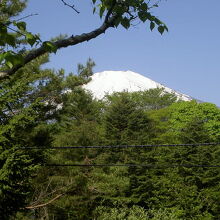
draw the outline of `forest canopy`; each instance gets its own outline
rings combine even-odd
[[[64,70],[55,71],[50,69],[40,69],[41,65],[48,61],[48,56],[42,56],[23,68],[22,77],[16,74],[2,83],[0,103],[1,107],[0,123],[0,205],[0,211],[2,219],[107,219],[141,219],[144,215],[146,219],[219,219],[219,213],[219,154],[219,141],[220,125],[219,127],[220,111],[215,105],[209,103],[185,102],[177,100],[174,94],[169,94],[160,89],[131,93],[125,92],[110,94],[103,100],[95,100],[91,94],[83,90],[81,86],[89,81],[94,63],[90,58],[85,65],[79,64],[78,73],[65,75]],[[117,148],[82,148],[88,146],[136,146],[148,145],[153,147]],[[200,145],[200,143],[214,143],[209,145]],[[128,166],[133,164],[138,166]]]

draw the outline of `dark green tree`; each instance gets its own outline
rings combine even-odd
[[[121,93],[116,93],[108,97],[108,102],[107,106],[105,110],[105,135],[107,143],[113,145],[139,144],[147,143],[148,137],[147,131],[149,131],[150,124],[147,115],[136,103],[132,96],[126,92]]]
[[[90,58],[89,58],[86,64],[86,66],[85,66],[82,64],[78,64],[78,75],[84,78],[85,79],[89,79],[89,77],[93,75],[93,67],[95,66],[95,62]]]
[[[48,126],[52,126],[53,130],[52,142],[49,146],[83,146],[100,144],[101,136],[100,116],[102,104],[97,101],[93,100],[92,96],[80,87],[89,80],[87,75],[80,74],[80,71],[78,75],[71,74],[66,77],[56,81],[51,85],[50,89],[53,89],[54,96],[52,100],[51,105],[57,108],[51,112],[54,120],[49,122]],[[35,210],[35,218],[75,219],[88,219],[91,206],[90,196],[92,193],[88,186],[89,173],[90,169],[75,167],[55,167],[42,167],[33,181],[34,187],[31,200],[28,200],[29,205],[25,207],[30,210]],[[55,150],[51,151],[47,158],[47,163],[54,164],[83,164],[90,163],[98,153],[84,149],[70,150],[66,149],[64,150]],[[81,69],[86,72],[88,67],[92,73],[89,63],[93,63],[90,59],[85,66],[81,65]],[[46,88],[42,87],[42,91],[48,94]]]

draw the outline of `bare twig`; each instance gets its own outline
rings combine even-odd
[[[64,193],[62,194],[60,194],[55,197],[47,202],[45,203],[33,206],[28,206],[24,208],[26,209],[35,209],[39,208],[44,207],[50,204],[64,195]]]
[[[134,16],[129,10],[126,12],[130,17],[130,21],[133,20],[134,20],[139,16]]]
[[[47,192],[48,189],[52,181],[52,177],[47,185],[46,189],[41,191],[40,194],[36,200],[31,203],[28,207],[34,207],[39,205],[36,205],[40,203],[40,200],[46,199],[48,197],[54,194],[64,190],[66,188],[72,185],[72,182],[68,184],[67,185],[60,188],[54,190],[48,193]],[[61,193],[64,195],[66,193],[67,193],[66,189],[65,192]]]
[[[31,14],[23,17],[16,20],[15,19],[16,23],[18,21],[23,20],[30,17],[39,15],[36,13],[35,14]]]
[[[71,8],[77,13],[79,14],[80,13],[75,7],[75,5],[71,5],[67,3],[65,2],[67,1],[61,0],[65,6],[67,6]]]

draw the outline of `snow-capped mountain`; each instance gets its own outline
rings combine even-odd
[[[186,95],[164,86],[163,85],[152,80],[140,74],[130,71],[102,71],[104,72],[99,72],[92,75],[92,80],[82,87],[89,91],[94,95],[94,97],[98,99],[102,99],[106,94],[113,94],[111,93],[116,92],[129,91],[127,92],[143,91],[148,90],[154,88],[164,88],[165,91],[176,94],[179,100],[180,99],[185,101],[189,101],[193,99],[190,96]]]

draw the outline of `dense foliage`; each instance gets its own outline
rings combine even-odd
[[[9,79],[2,84],[0,101],[1,107],[1,129],[0,137],[1,141],[0,198],[2,219],[38,219],[187,219],[218,219],[220,206],[218,202],[219,194],[219,177],[218,167],[189,167],[193,165],[219,165],[219,145],[199,146],[144,148],[82,149],[50,149],[51,147],[68,146],[87,146],[161,144],[189,144],[219,142],[220,125],[219,127],[220,110],[214,105],[209,103],[183,102],[177,100],[174,94],[168,94],[160,89],[153,89],[148,91],[131,93],[126,92],[118,93],[105,97],[102,101],[94,100],[90,94],[82,89],[81,85],[87,82],[92,74],[93,61],[89,59],[86,65],[78,65],[78,74],[70,74],[65,77],[63,70],[57,72],[47,69],[43,70],[39,67],[49,58],[43,57],[22,69],[25,79],[19,79],[19,74]],[[115,166],[99,167],[86,167],[64,166],[71,164],[82,164],[86,165],[97,164],[147,164],[153,167],[120,167]],[[19,149],[22,147],[33,147],[36,149]],[[169,166],[185,164],[189,166]],[[42,166],[49,163],[53,166]]]

